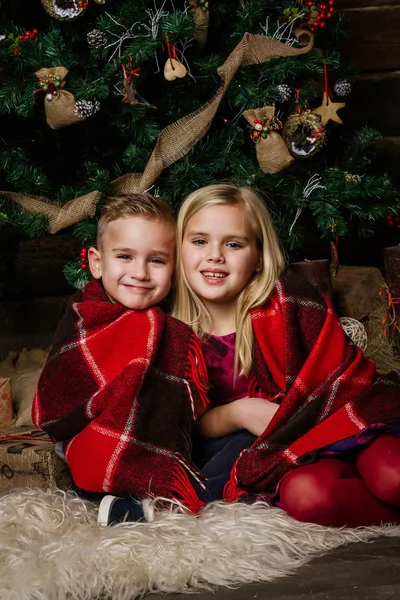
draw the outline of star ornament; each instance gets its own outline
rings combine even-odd
[[[343,122],[337,114],[337,111],[346,106],[346,103],[333,103],[329,97],[324,91],[322,105],[312,111],[313,113],[318,115],[321,119],[321,123],[324,127],[330,120],[339,124],[343,124]]]

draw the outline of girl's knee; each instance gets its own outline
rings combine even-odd
[[[382,501],[393,506],[400,507],[400,439],[396,438],[389,434],[379,436],[365,449],[360,451],[357,461],[357,466],[360,475],[371,492]]]
[[[336,511],[333,486],[328,484],[322,484],[316,474],[307,472],[303,473],[295,471],[286,477],[281,484],[280,493],[280,503],[283,509],[291,516],[299,521],[316,523],[323,525],[330,525]]]
[[[380,471],[377,475],[373,482],[370,483],[368,487],[382,502],[396,507],[400,507],[400,464],[398,465],[393,465],[389,467],[387,466]]]

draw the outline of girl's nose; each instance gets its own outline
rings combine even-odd
[[[208,249],[207,261],[214,262],[221,262],[225,259],[224,258],[220,247],[219,245],[220,244],[212,246],[210,245]]]

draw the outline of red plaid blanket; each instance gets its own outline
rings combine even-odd
[[[177,498],[196,513],[200,504],[186,474],[193,473],[191,462],[191,436],[197,417],[206,409],[206,369],[199,341],[187,326],[155,307],[142,311],[132,311],[109,301],[101,284],[93,279],[84,290],[73,297],[57,331],[55,341],[38,383],[32,414],[35,425],[44,429],[56,440],[67,440],[66,456],[74,481],[81,488],[88,491],[102,491],[141,498],[149,495]]]
[[[289,470],[313,460],[316,451],[333,443],[357,434],[371,424],[400,421],[400,371],[395,371],[385,376],[377,377],[374,362],[364,357],[360,349],[349,342],[329,300],[320,296],[310,285],[289,271],[277,284],[265,307],[251,311],[256,343],[256,356],[252,387],[261,388],[266,399],[281,399],[280,407],[266,430],[248,450],[243,451],[232,471],[230,480],[224,490],[224,498],[231,501],[249,493],[260,492],[273,496],[280,480]]]

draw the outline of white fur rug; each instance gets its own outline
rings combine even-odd
[[[289,574],[315,556],[349,543],[370,540],[381,535],[400,536],[400,527],[380,527],[356,530],[325,528],[316,525],[300,523],[292,519],[279,509],[260,503],[251,506],[218,502],[211,504],[197,517],[186,514],[178,507],[172,505],[170,510],[155,510],[156,502],[148,502],[147,510],[153,513],[153,522],[144,524],[128,523],[106,528],[96,524],[96,506],[78,498],[73,494],[59,491],[17,490],[0,496],[0,600],[92,600],[96,599],[131,600],[148,592],[186,592],[218,586],[230,586],[257,581],[270,581]]]

